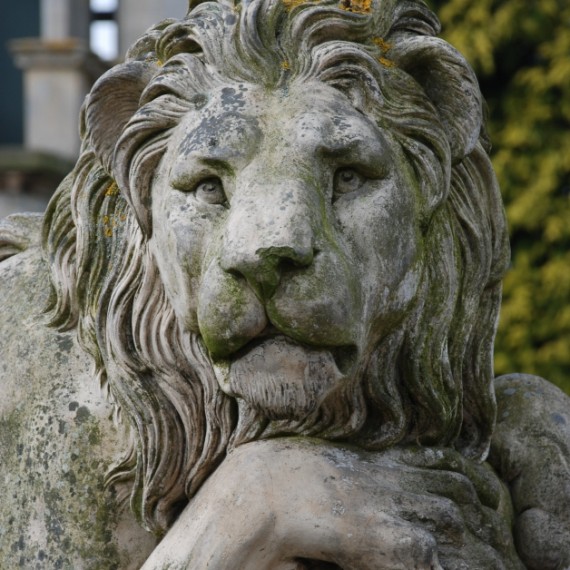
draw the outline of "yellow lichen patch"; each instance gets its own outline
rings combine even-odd
[[[117,195],[119,191],[118,188],[117,184],[113,181],[107,188],[104,195],[108,197]]]
[[[391,68],[396,67],[396,63],[392,60],[382,57],[379,57],[378,60],[384,67]]]
[[[372,37],[372,41],[384,54],[386,53],[392,48],[392,44],[391,44],[380,37],[374,37],[373,39]]]
[[[351,12],[365,14],[371,11],[372,4],[372,0],[341,0],[339,7],[344,10]]]
[[[286,70],[290,70],[291,67],[289,62],[285,60],[286,61],[282,61],[281,66],[282,69],[288,71]]]
[[[296,7],[302,5],[307,0],[283,0],[283,3],[287,10],[291,10]]]
[[[144,60],[146,63],[153,64],[161,68],[164,64],[164,62],[160,59],[153,53],[149,53],[149,54],[145,56]]]
[[[126,221],[126,214],[121,214],[120,216],[115,214],[109,215],[103,215],[101,219],[103,228],[103,233],[105,237],[109,238],[113,236],[113,232],[115,228]]]

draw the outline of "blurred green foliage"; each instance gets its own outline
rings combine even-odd
[[[492,158],[501,187],[509,220],[512,250],[512,266],[504,281],[503,303],[496,347],[495,366],[497,375],[515,371],[542,375],[570,393],[570,0],[430,0],[430,4],[440,18],[443,28],[442,36],[463,53],[476,71],[489,106],[489,131],[493,144]]]

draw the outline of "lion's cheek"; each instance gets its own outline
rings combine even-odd
[[[311,267],[284,275],[274,295],[267,303],[267,313],[272,323],[281,331],[295,340],[318,346],[344,346],[357,344],[359,320],[362,310],[361,292],[359,284],[344,257],[330,248],[328,251],[320,251]]]
[[[214,222],[200,206],[191,194],[173,190],[161,176],[157,176],[153,193],[153,233],[149,241],[149,250],[157,266],[169,301],[183,329],[188,332],[198,332],[197,304],[198,292],[200,286],[204,253],[208,242],[207,237],[213,234]]]
[[[366,337],[370,340],[370,344],[373,348],[386,334],[395,329],[410,312],[418,293],[420,286],[422,270],[422,263],[419,259],[404,274],[399,281],[391,287],[386,286],[376,291],[376,295],[370,295],[364,311],[365,316],[363,322],[369,323],[369,328]]]
[[[354,199],[339,200],[335,212],[339,230],[347,245],[361,292],[362,306],[360,317],[363,342],[374,347],[380,339],[404,318],[416,296],[421,278],[422,256],[422,239],[415,207],[414,191],[401,178],[371,183],[370,191]]]
[[[165,292],[169,302],[184,330],[194,332],[198,330],[196,295],[197,287],[199,280],[190,268],[192,264],[187,255],[180,255],[178,245],[175,241],[165,238],[156,240],[156,231],[149,243],[151,253],[158,269]]]

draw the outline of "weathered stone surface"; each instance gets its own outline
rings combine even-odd
[[[126,61],[103,76],[93,88],[82,111],[82,156],[53,199],[44,218],[43,250],[51,282],[37,281],[37,249],[14,255],[0,266],[23,296],[6,315],[6,334],[16,327],[1,388],[10,396],[3,419],[31,410],[6,429],[6,479],[21,521],[7,540],[25,559],[38,554],[26,541],[51,537],[53,524],[20,497],[46,497],[56,486],[72,553],[58,564],[71,567],[137,566],[154,545],[124,512],[121,524],[113,516],[121,488],[130,494],[130,505],[141,525],[163,539],[144,565],[145,570],[314,570],[489,569],[558,568],[567,563],[570,442],[566,423],[570,400],[538,379],[512,377],[498,381],[499,425],[492,365],[492,350],[503,276],[509,261],[507,230],[498,187],[486,150],[481,95],[472,71],[461,55],[438,37],[438,21],[422,2],[401,0],[319,2],[253,0],[197,4],[185,20],[160,22],[129,50]],[[85,358],[68,335],[52,331],[76,330],[82,348],[96,364],[92,375],[106,387],[132,437],[123,439],[109,420],[111,410],[88,377]],[[53,330],[24,328],[33,307],[39,307],[50,290],[46,316]],[[31,246],[13,232],[0,244],[9,254]],[[30,493],[18,494],[21,463],[29,458]],[[78,475],[72,463],[88,455],[80,471],[85,500],[76,500]],[[104,534],[108,550],[90,555]],[[47,483],[41,493],[32,489],[39,478]],[[87,529],[85,516],[102,513]],[[19,443],[31,452],[19,460]],[[486,460],[490,445],[496,472]],[[18,360],[17,349],[33,351]]]
[[[507,490],[488,465],[471,462],[452,450],[421,448],[393,449],[380,454],[306,438],[282,438],[242,446],[232,453],[204,485],[144,566],[144,570],[199,568],[239,568],[245,570],[273,569],[338,568],[359,570],[400,569],[438,570],[456,568],[497,568],[522,569],[510,537],[510,501]],[[334,565],[307,565],[310,560],[327,560]]]
[[[37,244],[0,263],[0,392],[0,479],[3,488],[0,504],[0,569],[86,569],[139,568],[155,543],[151,535],[139,528],[124,501],[120,506],[116,493],[104,488],[104,476],[110,464],[125,445],[125,436],[112,424],[112,410],[92,376],[92,363],[78,346],[75,333],[58,333],[47,328],[41,312],[47,301],[48,271]],[[34,224],[38,226],[38,218],[31,218],[26,229]]]
[[[515,515],[514,536],[522,560],[531,570],[570,569],[570,462],[570,402],[568,397],[555,386],[538,377],[521,374],[514,374],[498,378],[496,384],[498,404],[498,423],[492,446],[490,459],[500,475],[510,486]]]

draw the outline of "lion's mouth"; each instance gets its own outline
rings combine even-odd
[[[228,395],[241,398],[273,419],[299,419],[314,411],[329,393],[348,380],[356,367],[357,355],[357,347],[314,347],[299,343],[283,334],[273,326],[268,326],[263,332],[238,351],[232,354],[230,358],[216,361],[214,367],[219,385]]]
[[[340,373],[347,376],[353,372],[356,364],[358,351],[356,345],[336,346],[323,346],[315,347],[308,344],[298,343],[293,339],[284,334],[272,324],[268,324],[265,329],[243,347],[234,353],[230,358],[230,360],[241,358],[256,347],[264,343],[269,339],[282,339],[297,344],[304,347],[308,350],[328,350],[331,354]]]

